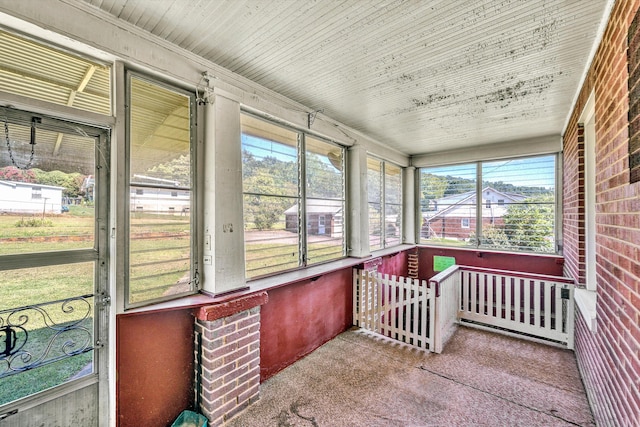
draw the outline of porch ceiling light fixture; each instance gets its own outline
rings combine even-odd
[[[32,117],[31,122],[30,142],[31,148],[30,157],[28,162],[25,166],[21,166],[17,164],[13,155],[10,142],[8,123],[8,119],[6,117],[4,123],[5,137],[7,149],[12,165],[21,170],[26,170],[30,168],[33,162],[35,154],[36,136],[36,125],[42,122],[42,119],[39,117]]]

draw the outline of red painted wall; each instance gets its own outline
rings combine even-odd
[[[319,276],[315,281],[307,280],[268,291],[268,302],[261,307],[260,349],[261,367],[261,382],[308,354],[352,325],[352,272],[351,268]]]
[[[439,272],[433,271],[433,256],[441,256],[454,257],[456,260],[456,264],[495,269],[520,271],[524,272],[558,276],[563,276],[563,258],[559,256],[528,254],[522,254],[498,252],[490,252],[478,250],[437,247],[419,247],[419,268],[418,277],[421,279],[429,279]]]
[[[629,184],[629,140],[628,123],[629,99],[627,61],[627,32],[640,4],[638,0],[616,1],[607,27],[575,106],[563,142],[564,157],[563,180],[564,241],[566,258],[566,273],[583,284],[585,273],[584,230],[584,145],[578,126],[578,119],[591,92],[595,91],[596,169],[596,223],[597,329],[595,333],[587,328],[579,312],[576,316],[576,355],[598,426],[636,426],[640,417],[640,279],[640,183]]]
[[[191,408],[193,404],[194,374],[193,369],[194,341],[194,308],[149,313],[127,314],[117,316],[116,326],[117,342],[117,419],[119,427],[144,425],[165,426],[170,425],[182,410]],[[267,303],[261,307],[260,331],[261,382],[293,363],[352,326],[352,268],[347,268],[310,279],[269,290]],[[407,252],[370,259],[376,263],[379,271],[387,274],[406,275],[407,263]]]
[[[371,269],[376,268],[379,273],[384,274],[400,276],[407,276],[408,266],[408,251],[404,251],[380,257],[373,257],[368,259],[357,267],[362,268]]]
[[[192,407],[194,396],[194,338],[193,331],[194,319],[191,309],[146,314],[118,315],[116,321],[117,350],[116,361],[117,377],[116,381],[117,419],[118,426],[168,426],[175,420],[181,411]]]

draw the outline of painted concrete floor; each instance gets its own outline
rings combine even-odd
[[[334,427],[351,426],[595,426],[578,371],[575,356],[571,351],[461,326],[440,355],[429,353],[359,330],[347,331],[261,384],[261,399],[227,424],[231,426],[275,426],[279,427],[302,426]]]

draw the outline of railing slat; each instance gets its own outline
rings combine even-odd
[[[539,280],[534,280],[534,287],[533,291],[532,300],[534,306],[533,310],[534,314],[534,321],[533,323],[535,327],[541,327],[540,316],[541,312],[540,311],[541,293],[541,289],[545,289]]]
[[[396,322],[397,318],[396,314],[397,304],[397,286],[391,287],[390,298],[390,329],[391,334],[390,337],[396,339]],[[387,274],[385,277],[387,284],[389,284],[389,277]],[[391,276],[392,282],[395,282],[395,276]]]
[[[495,290],[496,296],[495,302],[496,308],[496,317],[502,319],[504,318],[503,311],[503,305],[502,292],[504,284],[504,277],[497,275],[496,278],[496,286]]]
[[[544,300],[544,328],[547,332],[552,330],[552,313],[551,294],[553,289],[557,286],[556,283],[548,283],[545,289]]]

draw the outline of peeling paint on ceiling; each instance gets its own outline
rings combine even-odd
[[[577,1],[507,0],[452,1],[448,0],[354,0],[332,1],[282,0],[214,0],[195,2],[175,0],[81,0],[314,109],[324,109],[324,114],[407,154],[418,154],[546,135],[559,135],[569,112],[608,0]]]

